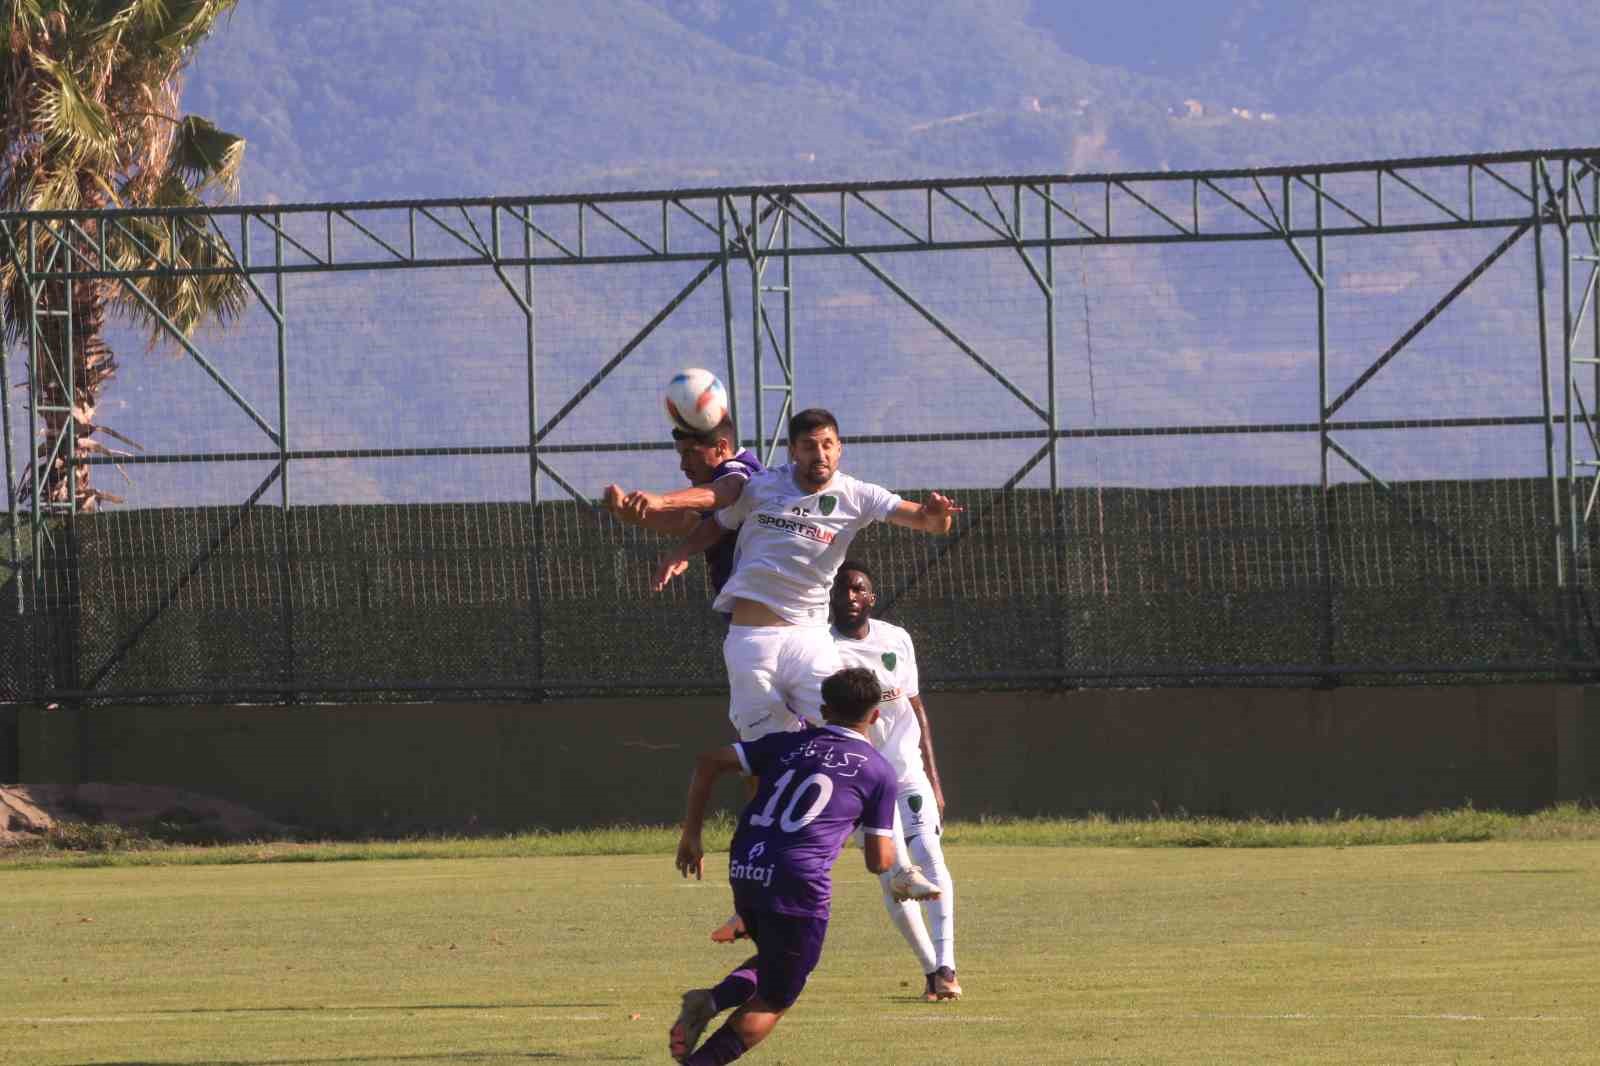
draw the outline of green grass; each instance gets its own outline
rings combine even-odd
[[[1339,817],[1322,820],[1283,820],[1186,817],[1051,819],[989,819],[973,822],[954,821],[945,829],[947,845],[1039,847],[1218,847],[1241,848],[1334,847],[1494,841],[1600,841],[1600,808],[1566,803],[1528,816],[1465,808],[1408,818]],[[675,827],[627,826],[553,833],[541,832],[500,836],[444,837],[373,841],[271,841],[219,846],[194,846],[181,843],[181,826],[174,832],[141,833],[112,826],[72,824],[35,843],[0,852],[0,869],[75,866],[227,865],[249,863],[672,854],[678,836]],[[706,838],[708,848],[725,850],[732,831],[732,821],[725,814],[708,822]]]
[[[927,1005],[913,999],[921,975],[885,918],[875,882],[848,851],[836,873],[834,920],[822,966],[792,1014],[748,1061],[771,1064],[937,1063],[943,1066],[1052,1063],[1497,1064],[1528,1066],[1595,1061],[1600,943],[1600,844],[1523,821],[1517,838],[1441,846],[1242,848],[1148,847],[1149,822],[1135,847],[976,844],[983,832],[1039,833],[1056,842],[1095,824],[1031,823],[965,827],[947,852],[958,883],[962,1003]],[[0,1063],[36,1066],[79,1064],[440,1064],[666,1062],[664,1039],[681,988],[716,980],[742,953],[705,940],[729,910],[726,883],[681,881],[666,854],[384,860],[368,851],[368,861],[85,869],[9,865],[0,870],[0,926],[8,973],[0,1029]],[[438,841],[413,846],[439,849],[498,844]]]

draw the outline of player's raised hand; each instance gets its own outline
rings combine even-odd
[[[662,495],[641,490],[637,490],[626,495],[621,503],[625,516],[636,522],[641,522],[652,513],[660,510],[663,502]]]
[[[673,579],[687,571],[689,561],[678,555],[671,555],[662,559],[657,568],[652,585],[652,591],[661,593]]]
[[[602,500],[603,506],[617,516],[621,517],[626,494],[620,485],[613,483],[607,485],[603,492]]]
[[[963,512],[965,508],[957,504],[954,500],[934,491],[929,497],[924,506],[927,511],[937,517]]]
[[[680,838],[675,861],[676,868],[686,880],[692,872],[696,880],[703,880],[704,851],[701,837],[685,833]]]

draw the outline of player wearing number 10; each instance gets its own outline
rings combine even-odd
[[[729,877],[737,908],[758,953],[715,987],[685,992],[681,1014],[669,1033],[669,1050],[677,1061],[693,1066],[718,1066],[734,1061],[766,1037],[799,995],[820,957],[830,913],[831,868],[846,840],[858,824],[864,832],[867,869],[881,874],[893,865],[892,835],[896,801],[896,772],[865,736],[877,716],[881,689],[872,671],[856,667],[831,674],[822,684],[824,726],[776,732],[701,755],[692,781],[675,865],[684,876],[703,874],[702,821],[715,779],[736,770],[760,780],[756,795],[741,814],[730,848]],[[737,1008],[727,1023],[696,1051],[695,1045],[712,1018],[728,1008]]]

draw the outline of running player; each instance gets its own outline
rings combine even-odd
[[[945,804],[925,708],[920,698],[917,661],[911,637],[902,627],[871,617],[876,604],[875,582],[866,565],[847,559],[835,579],[831,599],[833,635],[845,664],[872,669],[882,688],[879,718],[869,732],[870,739],[896,770],[898,811],[910,859],[941,889],[938,896],[921,903],[933,932],[931,940],[917,901],[898,899],[884,879],[884,900],[890,916],[918,958],[925,976],[924,998],[930,1001],[957,999],[963,994],[955,972],[953,882],[944,858],[940,841]]]
[[[713,988],[693,989],[683,994],[680,1015],[668,1032],[671,1057],[687,1066],[724,1066],[761,1042],[798,998],[821,953],[830,913],[831,868],[848,836],[859,825],[864,832],[866,865],[872,872],[887,872],[892,862],[891,830],[895,805],[895,772],[865,736],[878,715],[880,688],[872,671],[857,668],[840,671],[821,682],[823,727],[775,733],[701,754],[689,787],[686,812],[675,863],[682,876],[703,876],[702,822],[715,780],[735,770],[760,779],[756,796],[742,812],[730,847],[729,878],[738,910],[756,944],[757,954]],[[735,1013],[696,1050],[701,1034],[716,1015],[731,1008]]]
[[[697,510],[666,511],[654,505],[657,498],[648,493],[627,494],[616,484],[607,485],[604,494],[604,505],[622,521],[670,536],[687,537],[714,508],[716,497],[711,487],[724,479],[743,482],[766,468],[752,451],[738,449],[732,422],[726,418],[711,431],[694,434],[675,428],[671,431],[675,449],[680,459],[680,469],[692,486],[701,490],[699,500],[705,505]],[[719,592],[731,574],[737,533],[729,530],[703,551],[714,594]]]

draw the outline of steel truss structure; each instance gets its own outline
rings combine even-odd
[[[592,505],[556,468],[563,452],[651,449],[661,444],[620,441],[552,444],[550,434],[699,288],[715,278],[722,294],[724,367],[742,439],[773,455],[795,402],[797,266],[816,257],[852,261],[1016,399],[1024,424],[989,436],[1038,444],[1002,489],[1042,468],[1053,491],[1063,487],[1056,446],[1072,440],[1160,436],[1314,434],[1320,443],[1322,490],[1330,488],[1330,465],[1343,463],[1383,492],[1398,491],[1356,441],[1368,431],[1467,428],[1488,423],[1543,427],[1542,462],[1551,502],[1552,580],[1565,588],[1591,581],[1588,541],[1600,490],[1600,344],[1600,149],[1589,148],[1229,171],[1017,176],[418,201],[220,206],[201,211],[135,209],[0,215],[0,247],[29,297],[23,343],[0,349],[0,380],[6,381],[4,418],[9,554],[0,564],[16,572],[16,597],[7,609],[23,616],[43,602],[44,560],[82,509],[72,471],[84,465],[265,462],[271,470],[106,662],[85,664],[77,684],[37,697],[100,697],[118,662],[258,503],[294,507],[294,465],[326,458],[475,455],[525,456],[529,501],[539,504],[541,473],[584,505]],[[1198,245],[1266,241],[1304,276],[1315,317],[1319,394],[1315,421],[1085,427],[1064,422],[1058,396],[1057,273],[1060,252],[1078,247]],[[287,356],[293,311],[284,281],[296,275],[437,269],[491,270],[524,320],[528,430],[521,443],[433,448],[313,449],[296,443]],[[73,395],[73,285],[108,282],[123,287],[161,316],[135,283],[211,274],[237,275],[277,328],[276,409],[258,410],[230,380],[228,369],[167,323],[171,338],[260,432],[261,447],[226,452],[143,454],[114,458],[79,450],[73,418],[44,397]],[[1350,420],[1344,410],[1498,260],[1528,241],[1536,264],[1526,286],[1537,309],[1544,407],[1493,420],[1429,411],[1404,420]],[[1500,236],[1493,249],[1347,383],[1329,375],[1328,243],[1334,239],[1481,230]],[[538,330],[539,276],[572,266],[690,263],[696,271],[588,380],[541,421]],[[970,251],[1014,253],[1044,300],[1037,336],[1047,384],[1042,393],[1022,387],[883,264],[890,255]],[[150,263],[130,270],[111,250],[116,243],[137,242],[152,226],[166,229],[166,250],[200,239],[222,250],[218,261],[201,267],[150,251]],[[63,464],[68,473],[64,498],[50,499],[38,489]],[[955,432],[895,436],[897,442],[965,439]],[[41,429],[53,417],[65,430],[41,449]],[[50,351],[45,326],[53,322],[66,350]],[[1303,672],[1320,677],[1347,669],[1320,663]],[[23,469],[14,464],[13,439],[22,439]]]

